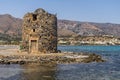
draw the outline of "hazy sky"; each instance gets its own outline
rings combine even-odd
[[[38,8],[42,8],[46,10],[51,13],[55,14],[57,13],[58,18],[61,19],[76,20],[80,21],[97,22],[102,22],[107,23],[105,22],[119,23],[120,25],[120,0],[0,0],[0,14],[10,14],[16,17],[22,18],[26,12],[32,12],[36,9]]]

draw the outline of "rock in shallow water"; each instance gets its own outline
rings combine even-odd
[[[98,62],[103,62],[106,60],[103,60],[101,56],[97,54],[83,54],[85,53],[81,54],[75,53],[77,54],[73,53],[75,54],[69,53],[65,53],[61,55],[60,54],[62,53],[57,53],[59,54],[53,54],[45,55],[47,54],[41,55],[28,55],[30,54],[26,55],[15,55],[3,56],[5,57],[1,58],[0,63],[3,64],[22,64],[20,65],[25,64],[33,63],[48,64],[62,64],[66,63],[64,64],[68,63],[66,64],[73,63],[83,63]]]

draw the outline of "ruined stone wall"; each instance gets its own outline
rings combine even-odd
[[[24,17],[23,21],[22,34],[22,45],[24,48],[24,50],[28,51],[32,51],[30,50],[32,46],[31,45],[31,40],[35,40],[33,39],[37,40],[38,50],[38,52],[56,52],[57,50],[57,17],[54,15],[47,12],[42,9],[38,9],[33,13],[27,13]]]

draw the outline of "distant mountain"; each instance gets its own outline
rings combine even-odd
[[[76,35],[87,36],[93,36],[108,35],[119,36],[120,38],[120,24],[104,23],[87,22],[74,21],[66,20],[58,20],[58,36],[72,36]],[[0,39],[5,37],[5,40],[6,38],[5,36],[7,35],[9,38],[11,37],[15,38],[13,37],[21,37],[22,21],[22,19],[16,18],[8,14],[3,14],[5,15],[0,15]]]
[[[20,36],[21,34],[21,33],[22,19],[16,18],[8,14],[3,14],[5,15],[0,15],[0,33],[9,35],[14,37],[15,36]]]
[[[58,35],[61,36],[66,36],[69,34],[67,33],[67,34],[63,33],[62,32],[63,29],[65,33],[65,29],[66,31],[67,32],[69,31],[70,33],[70,35],[74,35],[77,34],[75,35],[88,36],[97,36],[106,35],[110,35],[120,37],[120,24],[105,23],[101,23],[89,22],[83,22],[77,21],[63,20],[58,20],[58,33],[62,33],[60,34]]]

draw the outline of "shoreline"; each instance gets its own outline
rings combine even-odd
[[[105,60],[103,60],[101,56],[93,53],[92,54],[84,53],[52,53],[48,54],[39,54],[41,55],[37,54],[25,54],[17,55],[19,54],[10,55],[4,56],[6,55],[0,55],[0,64],[28,64],[32,63],[47,64],[64,64],[79,63],[83,63],[98,62],[105,62]]]
[[[74,44],[68,44],[70,45],[64,44],[58,44],[58,46],[89,46],[87,45],[92,46],[120,46],[120,44],[113,44],[115,45],[111,44],[76,44],[78,45]]]
[[[44,53],[32,54],[32,53],[30,54],[26,52],[22,52],[19,50],[19,46],[11,45],[9,46],[5,45],[7,46],[2,46],[0,49],[0,64],[27,64],[34,63],[47,64],[51,65],[52,64],[64,64],[79,63],[83,63],[98,62],[105,62],[105,60],[103,60],[101,55],[96,54],[92,53],[88,53],[78,52],[80,53],[74,52],[69,52],[53,53]]]

